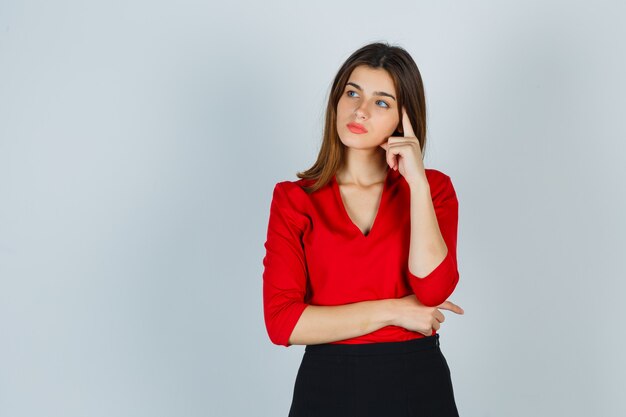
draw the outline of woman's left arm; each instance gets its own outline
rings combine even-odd
[[[433,191],[426,175],[422,160],[422,155],[419,142],[416,138],[406,111],[403,108],[402,129],[404,137],[390,137],[387,142],[381,145],[386,151],[387,164],[393,169],[399,170],[410,187],[410,212],[411,224],[410,243],[407,273],[410,285],[419,301],[428,306],[436,306],[444,302],[452,293],[459,279],[456,257],[456,248],[458,217],[458,201],[450,178],[441,172],[434,174]]]
[[[409,282],[417,298],[426,306],[436,306],[444,302],[452,294],[459,280],[456,255],[458,219],[458,202],[455,191],[450,178],[446,176],[437,186],[436,190],[431,190],[426,179],[421,183],[414,183],[410,185],[411,193],[410,201],[411,231],[408,267]]]

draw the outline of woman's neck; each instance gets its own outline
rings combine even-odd
[[[386,177],[389,167],[386,161],[386,152],[381,147],[381,152],[377,152],[373,153],[361,150],[348,149],[346,156],[345,163],[337,171],[336,176],[338,183],[342,184],[349,183],[365,187],[369,185],[382,182]]]

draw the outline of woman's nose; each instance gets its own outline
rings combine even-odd
[[[365,104],[361,104],[361,106],[357,107],[355,110],[355,114],[358,120],[359,119],[364,119],[368,117],[368,115],[367,111],[365,107]]]

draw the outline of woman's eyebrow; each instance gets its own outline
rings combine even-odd
[[[392,95],[385,92],[378,92],[376,91],[372,93],[375,95],[391,97],[395,101],[397,101],[395,97]],[[361,91],[363,90],[359,85],[353,82],[347,82],[347,85],[351,85],[355,87],[357,89]]]

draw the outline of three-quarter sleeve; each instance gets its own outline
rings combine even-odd
[[[288,182],[276,183],[271,201],[267,235],[265,246],[266,252],[263,262],[264,267],[263,278],[263,298],[264,318],[267,332],[270,339],[276,345],[290,346],[289,338],[299,319],[307,305],[304,301],[307,287],[307,271],[304,250],[302,244],[302,237],[308,221],[307,216],[297,209],[286,188],[290,185]]]
[[[459,280],[456,255],[457,243],[458,213],[458,200],[450,177],[446,176],[442,186],[438,187],[432,198],[434,208],[440,231],[448,249],[445,257],[426,277],[419,277],[408,271],[409,284],[419,301],[426,306],[436,306],[444,302],[453,292]]]

